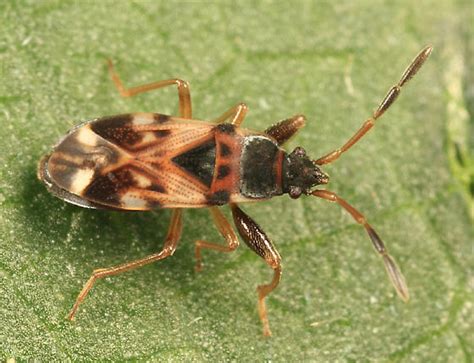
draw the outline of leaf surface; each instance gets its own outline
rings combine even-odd
[[[235,361],[473,361],[472,240],[472,120],[473,102],[472,81],[472,6],[465,1],[396,2],[250,2],[132,2],[10,1],[0,4],[2,36],[0,43],[0,297],[0,356],[4,358],[52,360]],[[341,208],[310,196],[295,201],[285,197],[242,207],[268,232],[283,258],[284,274],[280,285],[267,301],[273,338],[263,339],[256,307],[256,285],[271,280],[271,269],[244,245],[231,255],[204,251],[204,272],[194,273],[194,240],[222,241],[205,210],[187,210],[183,236],[175,256],[150,266],[98,282],[80,309],[73,325],[64,319],[92,269],[111,266],[159,251],[166,232],[170,212],[126,213],[84,210],[51,197],[36,178],[36,163],[67,130],[82,121],[100,116],[139,111],[177,114],[176,90],[168,89],[129,99],[120,98],[107,74],[105,58],[113,58],[125,83],[130,86],[178,76],[191,82],[194,114],[197,119],[212,119],[241,100],[251,107],[244,126],[261,131],[278,120],[300,113],[307,116],[308,124],[288,145],[288,151],[301,144],[314,159],[340,146],[362,124],[418,51],[428,43],[435,47],[431,58],[373,130],[348,153],[324,169],[332,176],[328,186],[365,214],[403,270],[412,295],[408,305],[398,299],[366,234]]]

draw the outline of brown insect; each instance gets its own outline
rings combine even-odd
[[[429,45],[420,52],[405,71],[399,82],[390,89],[372,116],[365,121],[360,129],[341,147],[316,160],[309,158],[303,148],[298,147],[288,154],[281,146],[305,124],[305,116],[298,115],[282,121],[260,133],[239,127],[248,111],[246,104],[240,103],[209,123],[192,119],[190,91],[188,83],[177,78],[126,89],[109,60],[109,69],[113,80],[121,95],[125,97],[172,85],[177,85],[179,101],[179,117],[153,113],[138,113],[104,117],[83,123],[70,131],[53,149],[52,153],[43,157],[39,163],[38,176],[46,185],[50,192],[67,202],[86,208],[141,211],[162,208],[172,208],[171,221],[163,249],[159,252],[138,260],[112,267],[95,270],[80,292],[68,317],[72,321],[78,309],[97,279],[125,272],[165,258],[174,253],[182,231],[182,212],[184,208],[209,208],[217,229],[227,242],[225,246],[198,239],[195,244],[196,270],[201,271],[201,249],[209,249],[225,252],[235,251],[239,244],[236,233],[218,207],[229,203],[237,230],[244,241],[253,251],[263,258],[275,272],[271,283],[258,286],[258,309],[265,337],[271,335],[265,302],[266,296],[278,286],[281,276],[281,257],[273,244],[259,225],[240,209],[239,203],[264,200],[285,194],[297,199],[303,194],[318,197],[337,203],[365,228],[377,252],[382,258],[389,277],[398,295],[406,302],[409,296],[404,277],[378,235],[361,213],[333,192],[322,189],[314,189],[315,185],[328,184],[329,178],[319,167],[335,161],[369,131],[396,99],[402,88],[417,72],[431,53],[432,49]]]

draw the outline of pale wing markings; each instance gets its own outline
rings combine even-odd
[[[135,153],[136,157],[141,159],[145,156],[150,155],[168,155],[172,157],[192,147],[193,147],[204,139],[208,139],[210,135],[210,130],[205,128],[200,129],[178,129],[173,131],[168,135],[161,139],[157,139],[153,144],[146,145],[148,146]]]

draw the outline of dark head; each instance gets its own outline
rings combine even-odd
[[[283,193],[288,193],[293,198],[298,198],[302,194],[309,194],[314,186],[322,184],[327,184],[329,180],[329,176],[325,173],[306,155],[306,151],[301,147],[296,147],[293,152],[287,154],[283,161],[282,180]]]

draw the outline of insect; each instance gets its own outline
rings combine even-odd
[[[302,147],[296,147],[290,154],[281,147],[305,125],[305,116],[297,115],[279,122],[262,132],[256,132],[240,127],[249,108],[241,102],[210,122],[193,120],[189,84],[179,79],[165,80],[127,89],[123,85],[111,62],[108,63],[112,79],[121,95],[127,97],[169,86],[177,86],[179,102],[179,117],[155,113],[137,113],[103,117],[88,121],[72,129],[39,163],[38,176],[50,192],[65,201],[85,208],[127,211],[143,211],[161,208],[172,209],[171,220],[162,251],[143,258],[112,267],[94,270],[78,296],[68,316],[72,321],[81,304],[97,280],[137,268],[170,256],[175,252],[182,229],[182,212],[184,208],[209,208],[217,229],[226,241],[226,246],[199,239],[195,243],[196,271],[202,270],[201,251],[207,249],[230,253],[238,247],[239,241],[234,229],[218,207],[229,203],[237,231],[245,243],[274,270],[273,278],[269,283],[258,286],[258,310],[265,336],[271,335],[265,299],[279,284],[282,272],[281,258],[274,245],[260,226],[239,207],[240,203],[259,201],[286,194],[293,198],[309,195],[337,203],[365,228],[377,253],[381,256],[390,280],[401,299],[407,302],[409,295],[405,279],[379,236],[360,212],[336,194],[328,190],[315,187],[329,183],[329,176],[321,170],[321,166],[335,161],[362,138],[397,98],[402,88],[417,72],[429,56],[433,48],[427,46],[418,54],[405,71],[398,83],[392,86],[375,111],[343,146],[315,160],[311,159]]]

